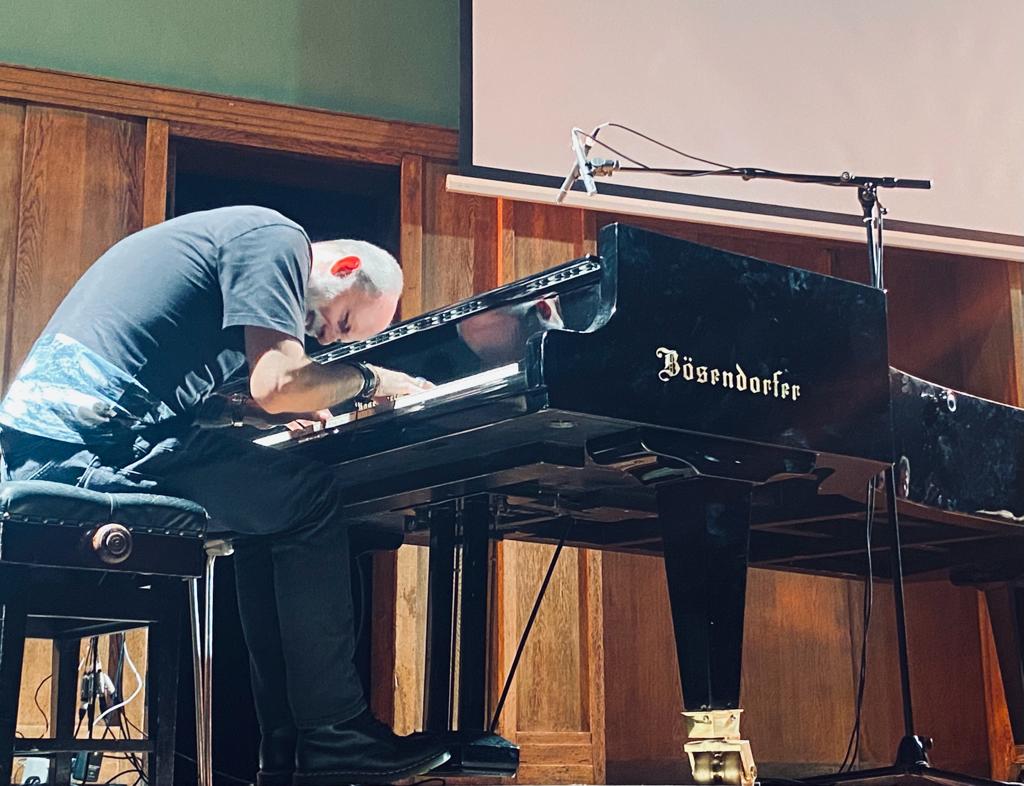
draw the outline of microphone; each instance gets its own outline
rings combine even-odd
[[[586,158],[589,151],[589,144],[585,146],[580,142],[579,136],[580,130],[574,127],[571,132],[571,143],[574,154],[576,160],[562,184],[556,197],[556,203],[561,203],[577,180],[582,179],[588,194],[592,195],[597,192],[593,179],[590,165]]]
[[[593,179],[591,166],[587,158],[590,147],[589,142],[585,147],[580,140],[580,130],[574,128],[571,135],[573,150],[576,157],[579,176],[583,181],[588,195],[593,195],[597,193],[597,189]]]

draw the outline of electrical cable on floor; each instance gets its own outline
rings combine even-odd
[[[219,770],[213,769],[213,774],[230,781],[247,784],[252,786],[253,782],[251,779],[245,779]],[[179,751],[175,751],[175,756],[183,759],[195,764],[197,763],[195,759]],[[126,718],[128,725],[139,734],[144,736],[144,732],[135,724]]]
[[[252,786],[253,782],[251,779],[244,779],[215,769],[211,772],[217,776],[229,781],[245,784],[248,786]],[[195,759],[175,750],[175,755],[192,763],[197,764]]]

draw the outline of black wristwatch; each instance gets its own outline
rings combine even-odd
[[[362,362],[352,362],[349,364],[362,375],[363,382],[360,390],[353,400],[359,403],[370,403],[376,395],[380,384],[380,378],[371,366]]]
[[[241,427],[245,425],[244,421],[247,396],[243,393],[236,392],[231,394],[228,398],[230,421],[231,426],[236,427]]]

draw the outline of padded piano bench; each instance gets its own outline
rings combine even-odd
[[[0,785],[11,783],[13,756],[34,752],[52,757],[49,783],[70,783],[72,753],[89,751],[147,753],[150,784],[168,786],[173,783],[176,707],[181,616],[186,600],[183,578],[191,582],[194,659],[198,664],[198,582],[206,573],[209,558],[205,552],[206,511],[194,502],[165,496],[133,493],[107,494],[45,481],[14,481],[0,484],[0,602],[4,614],[0,628]],[[149,626],[146,678],[146,740],[75,740],[79,651],[81,639],[142,626]],[[51,728],[53,738],[15,739],[25,638],[49,638],[54,641]],[[203,675],[197,673],[197,694]]]

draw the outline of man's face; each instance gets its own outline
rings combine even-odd
[[[383,331],[391,323],[397,307],[398,295],[394,294],[371,295],[361,286],[355,284],[329,300],[320,300],[314,296],[307,303],[306,333],[317,339],[321,345],[329,345],[340,341],[349,342],[362,340]]]

